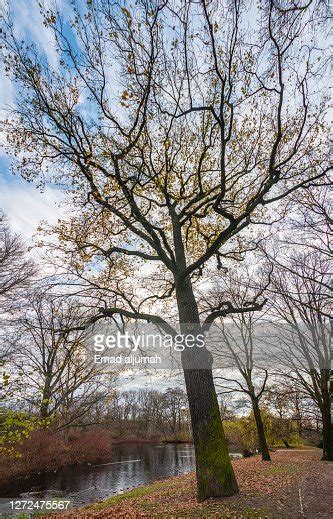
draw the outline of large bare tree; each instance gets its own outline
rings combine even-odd
[[[270,220],[269,207],[295,191],[321,179],[328,172],[327,151],[324,138],[325,100],[316,81],[323,68],[323,53],[314,35],[324,6],[321,2],[292,3],[268,0],[256,6],[242,1],[139,1],[134,5],[126,1],[97,0],[73,5],[71,23],[65,22],[56,8],[42,8],[45,25],[53,31],[59,62],[53,67],[33,44],[20,42],[9,17],[3,33],[6,70],[19,87],[18,99],[5,124],[10,150],[17,158],[15,165],[26,179],[52,178],[70,192],[71,202],[76,209],[69,222],[61,221],[55,230],[60,241],[51,253],[54,261],[62,250],[70,269],[85,286],[104,289],[96,319],[118,315],[162,324],[175,311],[186,335],[189,325],[201,326],[196,290],[202,276],[217,263],[219,267],[230,254],[241,254],[247,247],[243,232]],[[228,454],[214,384],[209,351],[195,348],[183,352],[184,367],[196,362],[196,368],[184,370],[196,455],[198,499],[237,493],[237,485]],[[205,326],[236,309],[227,300],[206,315]],[[147,263],[151,264],[150,271],[140,269]]]

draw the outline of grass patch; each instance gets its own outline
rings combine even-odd
[[[292,474],[298,471],[298,467],[294,465],[288,464],[289,465],[284,465],[268,467],[264,472],[268,475],[283,475]]]
[[[221,500],[207,501],[198,506],[186,507],[186,510],[179,511],[175,510],[175,504],[168,499],[165,503],[165,498],[170,498],[170,495],[177,493],[176,499],[182,498],[193,491],[193,488],[183,488],[179,495],[179,482],[164,480],[145,486],[139,487],[125,493],[107,499],[101,502],[86,507],[86,510],[97,511],[102,511],[106,509],[112,510],[112,506],[118,505],[122,503],[126,506],[133,507],[140,513],[147,513],[162,519],[168,517],[176,519],[185,519],[198,518],[207,519],[207,517],[218,517],[238,519],[243,518],[253,519],[258,518],[262,519],[271,517],[267,509],[261,507],[256,508],[244,505],[240,502],[241,496],[238,494],[229,498],[222,498]]]
[[[172,485],[166,481],[161,481],[153,484],[136,488],[130,491],[107,499],[100,502],[87,507],[88,509],[97,510],[102,510],[110,506],[127,500],[139,498],[153,494],[163,489],[167,489]]]
[[[206,518],[220,517],[224,519],[237,519],[241,518],[252,519],[258,518],[262,519],[266,519],[271,517],[267,509],[263,508],[254,509],[254,508],[238,506],[237,503],[233,503],[229,508],[224,505],[219,503],[214,503],[205,505],[203,510],[199,511],[197,508],[190,509],[186,511],[186,519],[195,518],[208,519]],[[176,514],[175,517],[180,519],[184,519],[184,514]]]

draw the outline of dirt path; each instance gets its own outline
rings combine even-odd
[[[316,470],[304,477],[300,484],[299,495],[301,515],[307,519],[311,519],[315,517],[332,517],[333,513],[333,462],[320,462],[320,471]],[[313,456],[315,464],[316,462],[317,452],[308,453]]]

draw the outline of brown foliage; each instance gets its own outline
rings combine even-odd
[[[20,458],[14,458],[1,460],[0,479],[0,483],[12,477],[25,475],[43,471],[47,468],[48,471],[55,470],[63,466],[79,462],[86,462],[105,457],[110,454],[112,447],[112,439],[110,431],[96,428],[88,431],[78,432],[72,431],[65,436],[65,435],[47,430],[39,430],[33,431],[30,438],[24,441],[20,449]]]

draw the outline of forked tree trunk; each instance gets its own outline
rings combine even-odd
[[[258,401],[256,398],[252,398],[252,406],[257,430],[259,445],[263,461],[269,461],[271,460],[266,439],[266,437],[263,423],[260,410]]]
[[[204,347],[198,352],[197,365],[192,361],[196,354],[194,348],[185,352],[185,363],[183,358],[183,362],[185,381],[189,405],[196,458],[197,500],[202,501],[210,497],[220,497],[233,495],[239,491],[230,459],[220,413],[210,361],[211,356]],[[199,316],[197,306],[189,278],[176,288],[180,323],[182,323],[182,334],[190,333],[191,327],[196,332],[199,328]],[[201,365],[205,369],[200,369]]]

